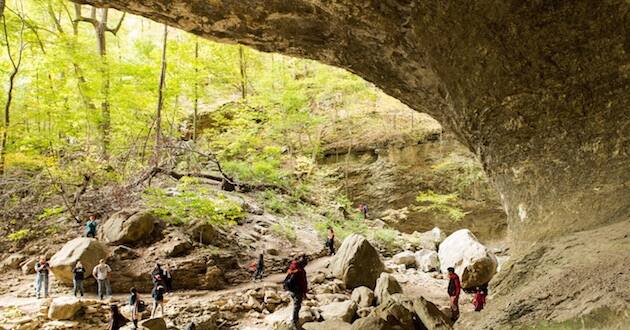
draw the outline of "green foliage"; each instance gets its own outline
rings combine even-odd
[[[392,249],[396,247],[396,239],[400,233],[396,230],[385,228],[380,228],[374,230],[370,232],[370,237],[376,241],[377,241],[389,249]]]
[[[39,221],[43,220],[48,218],[52,216],[60,214],[65,211],[65,207],[59,206],[55,206],[57,207],[45,208],[37,217]]]
[[[284,238],[293,243],[295,243],[297,239],[297,236],[296,231],[294,225],[290,223],[291,222],[285,220],[275,224],[271,226],[271,231],[274,233],[278,236]]]
[[[420,212],[434,212],[440,214],[444,214],[453,221],[459,221],[464,218],[467,213],[462,210],[457,204],[458,197],[456,193],[446,194],[439,194],[429,190],[421,193],[416,197],[416,201],[421,204],[417,206],[414,209]]]
[[[7,238],[12,241],[19,241],[25,239],[29,237],[31,233],[31,230],[29,229],[22,229],[7,235]]]
[[[322,238],[328,237],[327,236],[328,227],[332,227],[336,235],[337,239],[342,241],[348,236],[352,234],[358,234],[365,235],[369,229],[363,220],[336,221],[328,219],[328,220],[317,222],[314,226]]]
[[[449,191],[454,191],[458,192],[459,196],[467,196],[476,197],[475,195],[479,186],[486,187],[487,179],[483,170],[478,161],[467,154],[451,153],[439,163],[431,168],[441,177],[446,178]],[[493,193],[489,191],[480,191],[481,197],[485,197]]]
[[[178,191],[174,193],[170,193],[158,188],[152,188],[147,190],[144,195],[145,199],[145,204],[152,209],[157,216],[174,224],[179,225],[187,223],[193,220],[199,219],[208,223],[221,226],[233,225],[246,215],[239,204],[220,194],[214,196],[210,194],[205,190],[185,180],[178,187]]]
[[[281,215],[288,215],[293,214],[295,210],[295,206],[288,201],[277,193],[271,190],[267,190],[262,193],[263,204],[265,209],[270,212],[274,214]]]

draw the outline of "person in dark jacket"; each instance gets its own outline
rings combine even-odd
[[[152,291],[152,296],[154,300],[152,313],[151,318],[155,317],[157,313],[157,308],[160,307],[161,311],[161,315],[163,318],[164,314],[164,303],[165,287],[160,284],[158,284]]]
[[[139,306],[139,298],[136,287],[133,287],[130,289],[129,304],[131,311],[131,320],[133,324],[133,329],[137,329],[138,320]]]
[[[256,264],[256,266],[254,274],[254,280],[261,279],[263,278],[264,268],[264,255],[261,253],[259,256],[258,261]]]
[[[293,309],[292,322],[295,328],[299,329],[301,325],[299,321],[299,314],[302,302],[305,297],[308,290],[307,276],[305,268],[308,262],[307,256],[303,255],[292,261],[288,270],[287,279],[288,288],[291,293],[293,301]]]
[[[81,297],[85,296],[84,295],[84,289],[83,282],[85,277],[85,273],[86,271],[80,261],[77,261],[75,268],[73,270],[73,293],[76,298],[78,292],[80,292]]]
[[[459,297],[461,290],[461,283],[459,277],[455,272],[455,269],[452,267],[448,267],[448,274],[449,282],[447,292],[449,296],[450,300],[450,305],[452,313],[452,318],[453,322],[459,318],[459,308],[458,303]]]
[[[166,264],[165,268],[163,270],[164,277],[163,279],[165,288],[168,293],[172,292],[173,290],[172,284],[173,280],[171,268],[169,264]]]
[[[332,227],[329,226],[328,229],[328,234],[326,244],[327,249],[328,247],[329,252],[329,256],[331,256],[335,254],[335,246],[334,248],[335,240],[335,233]]]
[[[108,327],[108,330],[118,330],[122,328],[128,321],[120,312],[117,305],[113,304],[109,306],[111,310],[110,317],[110,319]]]
[[[156,263],[156,265],[151,274],[152,278],[152,282],[155,288],[158,284],[164,284],[164,279],[165,275],[164,271],[159,263]]]
[[[484,289],[483,287],[478,287],[474,296],[472,303],[474,307],[474,310],[478,312],[482,310],[483,310],[484,306],[485,306],[487,293]]]

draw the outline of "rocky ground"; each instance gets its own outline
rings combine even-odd
[[[408,241],[407,250],[386,259],[361,235],[353,235],[346,239],[335,257],[315,257],[307,267],[310,289],[300,316],[305,329],[347,328],[358,329],[377,329],[380,323],[387,330],[394,326],[404,329],[419,320],[427,324],[436,322],[451,327],[448,317],[448,302],[445,293],[447,281],[440,271],[440,257],[436,251],[445,238],[438,228],[429,232],[415,235],[417,239]],[[181,289],[168,296],[164,319],[150,321],[158,324],[144,324],[147,329],[181,329],[191,320],[204,329],[286,329],[290,315],[290,296],[282,288],[283,272],[270,268],[271,274],[261,281],[240,283],[226,281],[220,286],[207,287],[202,290]],[[110,303],[124,304],[128,296],[119,292],[105,302],[95,300],[92,287],[85,299],[70,298],[70,287],[62,284],[63,271],[55,268],[56,255],[51,261],[53,268],[51,292],[53,298],[38,300],[33,297],[32,275],[10,270],[4,274],[12,274],[1,285],[4,294],[0,298],[0,324],[6,329],[91,329],[104,327]],[[177,267],[191,267],[175,270],[176,286],[182,287],[177,274],[188,276],[193,264],[177,261]],[[3,263],[4,269],[20,267],[19,257],[15,255]],[[471,312],[470,297],[464,293],[462,311]],[[142,299],[150,304],[150,297],[145,288],[140,286]],[[77,239],[88,242],[88,250],[101,243],[90,239]],[[461,260],[475,270],[474,257]],[[186,256],[183,260],[196,259],[196,252]],[[484,255],[495,257],[490,250],[483,250]],[[125,280],[125,276],[114,278],[112,282]],[[118,259],[113,258],[111,264],[118,265]],[[74,244],[71,240],[61,251]],[[150,282],[147,274],[143,281]]]

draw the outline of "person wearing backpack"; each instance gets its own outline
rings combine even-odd
[[[84,289],[83,282],[85,277],[85,273],[86,271],[80,261],[77,261],[75,268],[73,270],[73,293],[76,298],[78,292],[80,292],[81,297],[85,296],[84,295]]]
[[[487,290],[487,286],[484,287],[478,287],[474,296],[472,303],[474,307],[474,310],[478,312],[482,310],[483,310],[484,307],[486,302]]]
[[[263,278],[264,266],[264,257],[262,253],[259,255],[258,261],[255,266],[255,270],[253,279],[256,280],[261,279]]]
[[[449,281],[447,292],[449,296],[450,300],[450,305],[452,313],[452,320],[455,321],[459,318],[459,308],[458,303],[459,297],[461,290],[461,283],[459,277],[455,272],[455,269],[452,267],[447,268]]]
[[[96,217],[93,213],[89,215],[89,220],[86,224],[86,237],[87,237],[96,238],[97,228],[98,225],[96,221]]]
[[[164,301],[165,287],[160,284],[159,284],[153,289],[152,294],[152,296],[154,300],[152,313],[151,318],[154,318],[157,313],[157,308],[160,307],[161,311],[161,315],[163,318],[164,314]]]
[[[305,267],[308,262],[307,256],[303,255],[292,261],[287,272],[287,276],[284,281],[284,286],[286,290],[290,291],[293,301],[293,306],[292,323],[296,329],[300,329],[299,314],[302,302],[305,297],[308,290],[307,279]]]

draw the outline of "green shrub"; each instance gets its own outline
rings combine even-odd
[[[38,220],[43,220],[47,218],[52,216],[57,215],[65,211],[65,208],[61,206],[56,206],[58,207],[46,208],[44,209],[41,214],[40,213],[37,217]]]
[[[7,235],[7,238],[12,241],[19,241],[25,239],[30,236],[31,232],[31,230],[29,229],[23,229],[18,231],[17,231]]]
[[[179,187],[183,189],[178,195],[169,195],[160,189],[150,189],[145,192],[146,205],[152,208],[154,213],[159,217],[177,225],[183,224],[193,220],[200,219],[209,223],[222,226],[227,225],[232,225],[245,216],[245,214],[240,205],[221,194],[214,196],[210,196],[202,190],[195,190],[184,184]]]
[[[337,221],[330,219],[329,219],[315,223],[314,227],[318,232],[322,238],[327,237],[328,227],[332,227],[338,240],[343,241],[347,237],[352,234],[358,234],[365,235],[369,229],[363,220],[355,220]]]
[[[274,224],[271,228],[272,232],[279,236],[280,237],[284,238],[293,243],[295,243],[297,239],[297,236],[294,225],[290,223],[287,221],[282,221],[282,222]]]
[[[395,230],[391,229],[384,228],[380,228],[370,232],[370,238],[378,242],[391,249],[396,247],[396,239],[398,236],[399,232]]]
[[[422,204],[413,208],[420,212],[432,212],[444,214],[453,221],[459,221],[464,218],[467,213],[462,210],[457,204],[458,195],[456,193],[446,194],[439,194],[429,190],[425,192],[421,192],[416,198],[416,201]]]

